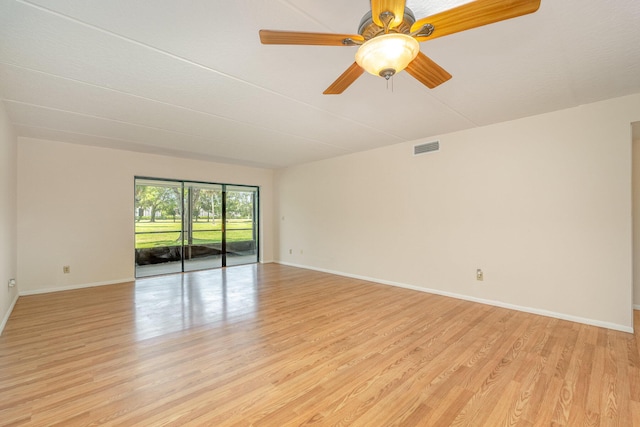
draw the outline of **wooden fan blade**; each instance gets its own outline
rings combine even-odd
[[[393,20],[389,23],[389,28],[393,28],[401,24],[404,18],[405,0],[371,0],[372,16],[373,21],[380,27],[385,27],[384,22],[380,19],[380,14],[386,12],[391,12],[394,16]]]
[[[323,92],[323,94],[341,94],[345,90],[359,77],[364,73],[364,69],[359,66],[355,61],[350,67]]]
[[[364,43],[364,38],[359,35],[321,33],[317,33],[286,31],[261,30],[259,32],[261,43],[266,44],[307,45],[345,46],[347,46]],[[350,41],[356,42],[351,43]]]
[[[436,63],[421,52],[419,52],[415,59],[404,69],[412,76],[428,87],[432,89],[445,82],[452,77],[450,74]]]
[[[424,25],[429,24],[433,25],[434,29],[431,35],[425,37],[419,36],[415,38],[419,41],[423,41],[482,26],[504,20],[532,13],[538,10],[540,4],[540,0],[477,0],[419,20],[412,25],[411,30],[413,32],[420,30]]]

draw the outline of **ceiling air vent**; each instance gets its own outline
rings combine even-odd
[[[439,145],[439,141],[435,141],[433,142],[426,143],[415,145],[414,148],[414,155],[419,155],[431,152],[439,151],[440,146]]]

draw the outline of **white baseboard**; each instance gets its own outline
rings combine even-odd
[[[632,307],[636,310],[640,310],[640,304],[637,304]]]
[[[72,285],[68,286],[52,288],[46,288],[42,289],[21,291],[19,296],[24,296],[31,295],[65,291],[86,288],[100,286],[117,284],[135,281],[135,278],[125,278],[123,279],[114,280],[110,281],[96,282],[85,284]]]
[[[279,261],[275,262],[284,265],[312,270],[368,281],[381,284],[399,287],[453,298],[519,311],[549,317],[615,330],[624,332],[633,333],[633,327],[581,317],[529,307],[516,305],[499,301],[485,299],[433,289],[420,287],[397,282],[390,281],[364,276],[357,275],[336,271]]]
[[[0,335],[3,335],[2,334],[10,316],[18,299],[19,295],[17,292],[5,315],[0,324]]]

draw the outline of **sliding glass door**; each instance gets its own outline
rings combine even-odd
[[[205,184],[185,183],[185,206],[184,229],[185,233],[184,246],[184,271],[190,271],[223,267],[222,235],[222,208],[223,186],[219,184]]]
[[[225,243],[226,265],[236,265],[257,262],[257,188],[252,188],[233,186],[226,186],[225,211],[225,226],[226,236]]]
[[[135,178],[135,256],[136,278],[154,275],[223,267],[227,266],[258,262],[258,205],[259,193],[257,187],[195,182],[163,180],[148,178]]]
[[[183,253],[182,236],[182,182],[137,179],[135,186],[135,249],[136,277],[179,272],[182,272],[182,257]]]

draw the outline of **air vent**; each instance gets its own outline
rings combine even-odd
[[[414,155],[419,155],[432,152],[439,151],[439,141],[435,141],[433,142],[425,143],[417,145],[414,146]]]

